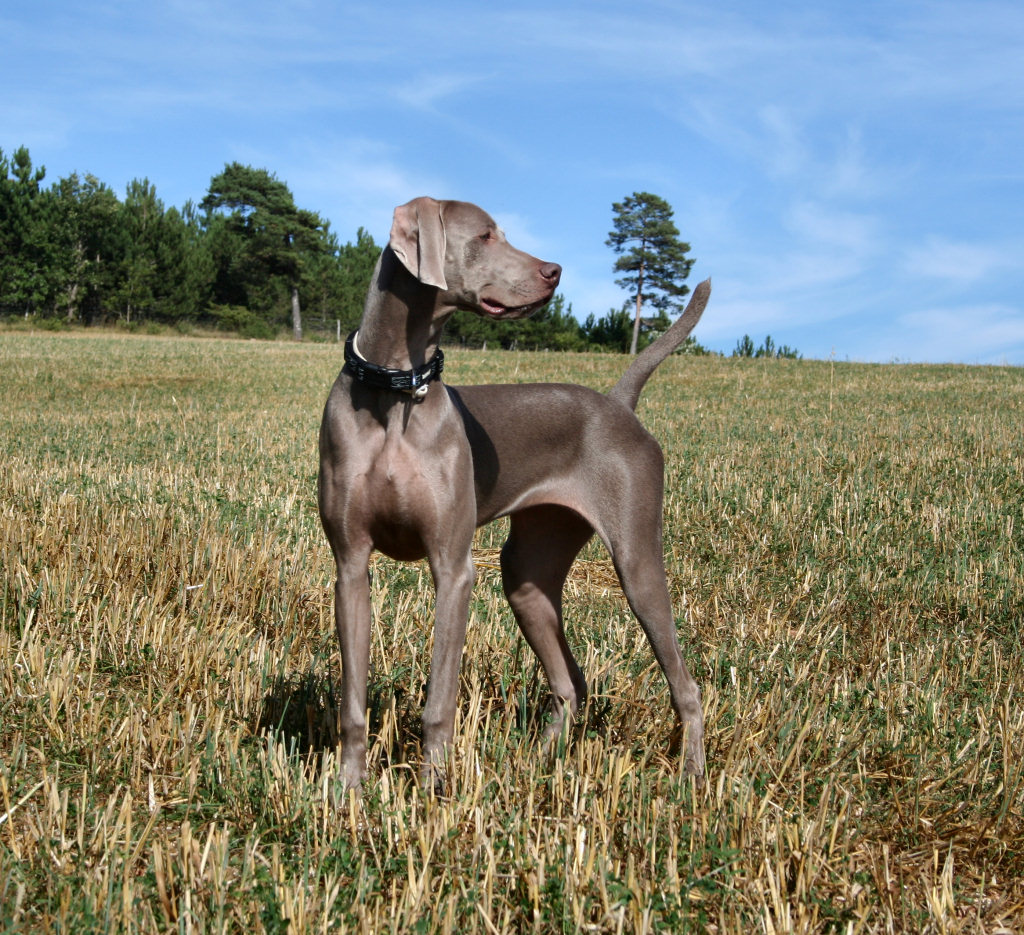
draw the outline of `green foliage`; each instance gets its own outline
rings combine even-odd
[[[750,358],[754,356],[755,351],[753,342],[749,335],[745,334],[737,343],[731,356],[738,357]]]
[[[39,304],[48,289],[45,278],[46,260],[45,245],[40,242],[42,205],[40,184],[45,176],[45,167],[33,168],[28,150],[22,146],[8,159],[0,149],[0,311],[28,314]]]
[[[381,248],[363,227],[358,227],[356,241],[336,247],[328,262],[323,263],[323,273],[315,278],[321,288],[320,301],[322,317],[340,320],[343,331],[350,331],[357,327],[361,318],[366,296]]]
[[[581,329],[591,348],[625,353],[629,350],[633,327],[632,318],[627,307],[618,310],[612,309],[603,317],[597,319],[592,312],[584,322]]]
[[[117,322],[127,328],[171,327],[187,334],[196,325],[258,337],[276,336],[290,323],[298,336],[304,319],[316,334],[332,338],[356,328],[381,248],[361,226],[353,242],[342,244],[325,219],[296,205],[288,186],[268,170],[230,162],[213,179],[200,204],[167,208],[148,178],[131,180],[122,199],[94,176],[74,173],[45,188],[45,167],[34,167],[28,150],[23,146],[8,156],[0,149],[0,317],[23,319],[36,327]],[[615,268],[625,274],[619,284],[634,284],[656,315],[640,319],[639,348],[669,327],[668,315],[688,290],[681,282],[692,264],[671,220],[672,209],[659,197],[641,193],[614,207],[620,212],[610,241],[621,254]],[[467,347],[565,351],[630,349],[633,324],[630,304],[579,324],[563,294],[530,318],[516,322],[496,321],[466,313],[455,315],[446,328],[447,343]],[[683,353],[707,353],[688,341]]]
[[[665,200],[651,193],[639,192],[614,205],[613,229],[606,242],[619,256],[614,267],[615,271],[624,274],[615,283],[630,292],[635,309],[631,352],[638,350],[638,336],[644,324],[641,316],[644,302],[664,314],[674,314],[682,310],[682,300],[689,291],[684,282],[695,261],[687,256],[690,245],[680,240],[678,230],[673,220],[673,209]]]
[[[147,179],[130,182],[124,202],[94,176],[74,173],[45,189],[40,186],[46,170],[33,170],[27,150],[21,148],[8,162],[0,152],[0,314],[17,315],[36,321],[56,318],[89,324],[117,318],[129,324],[144,320],[167,323],[195,316],[208,302],[212,268],[204,252],[192,208],[166,210]]]
[[[517,348],[531,350],[576,351],[584,349],[585,343],[578,323],[572,311],[572,304],[566,302],[564,295],[559,293],[554,296],[551,302],[532,317],[521,322],[517,327]]]
[[[627,301],[621,309],[610,309],[606,315],[596,318],[591,312],[580,327],[581,336],[587,349],[626,353],[631,352],[635,322]],[[641,319],[641,329],[637,338],[636,350],[641,350],[662,334],[670,326],[670,320],[664,312],[660,312],[656,317]],[[706,349],[701,348],[701,353],[707,353]]]
[[[209,310],[209,316],[219,329],[236,332],[244,337],[264,339],[271,339],[275,337],[275,330],[267,321],[245,306],[225,305],[213,304]]]
[[[296,337],[302,337],[298,295],[307,268],[331,249],[326,222],[313,212],[297,208],[289,188],[271,172],[235,163],[228,164],[222,172],[211,180],[209,192],[200,205],[206,212],[206,223],[215,233],[219,248],[215,295],[215,300],[236,302],[244,296],[244,304],[265,316],[269,323],[280,317],[282,310],[291,314]]]
[[[286,185],[267,171],[232,163],[214,178],[199,210],[189,201],[182,209],[166,207],[147,178],[131,181],[122,200],[96,177],[74,173],[44,188],[45,168],[33,166],[28,150],[22,146],[8,157],[0,149],[0,316],[17,316],[38,326],[59,321],[88,324],[118,321],[127,326],[170,325],[186,331],[195,323],[235,329],[249,336],[273,336],[285,324],[299,294],[303,295],[315,320],[333,332],[336,318],[347,328],[356,325],[379,248],[362,228],[355,244],[341,245],[320,216],[297,207]]]
[[[104,319],[104,298],[116,290],[127,243],[126,233],[119,223],[119,202],[114,192],[92,175],[81,178],[76,172],[60,181],[50,190],[50,273],[54,304],[64,312],[69,321],[80,320],[87,324]]]
[[[198,222],[190,204],[183,213],[174,208],[165,210],[152,184],[145,179],[130,182],[121,211],[121,223],[125,238],[125,250],[122,260],[122,277],[110,296],[121,318],[128,323],[140,319],[171,324],[182,318],[194,319],[209,302],[213,265],[199,238]]]
[[[731,355],[732,357],[751,358],[799,359],[802,357],[797,350],[787,345],[777,347],[770,335],[766,336],[765,340],[759,347],[755,347],[749,335],[745,334],[737,343]]]

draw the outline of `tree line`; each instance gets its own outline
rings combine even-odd
[[[360,227],[353,241],[343,243],[320,214],[297,206],[287,185],[268,170],[232,162],[211,178],[209,189],[198,205],[190,201],[181,208],[167,207],[147,178],[132,180],[121,197],[93,175],[73,173],[46,186],[45,166],[34,167],[28,148],[20,147],[8,156],[0,149],[0,318],[27,320],[38,326],[114,324],[129,328],[210,328],[267,339],[290,331],[295,338],[343,336],[358,325],[367,288],[381,247]],[[528,349],[625,351],[638,349],[667,327],[688,289],[682,282],[693,263],[674,226],[671,207],[655,195],[637,193],[615,206],[615,228],[607,241],[620,255],[615,268],[630,296],[621,308],[579,322],[561,292],[540,313],[520,322],[497,322],[471,315],[455,315],[445,330],[448,344]],[[683,352],[710,353],[692,338]],[[658,314],[643,318],[644,306],[651,306]]]
[[[209,191],[198,205],[188,201],[181,209],[166,206],[148,179],[132,180],[122,199],[96,177],[74,173],[45,187],[45,168],[35,166],[24,146],[8,156],[0,149],[0,316],[30,319],[42,325],[67,323],[213,327],[252,337],[272,337],[288,327],[301,337],[303,321],[354,328],[361,314],[363,298],[380,248],[362,228],[353,242],[343,244],[320,215],[297,207],[287,186],[268,171],[232,163],[211,179]]]

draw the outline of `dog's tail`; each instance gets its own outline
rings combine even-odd
[[[645,384],[654,371],[676,348],[684,342],[698,322],[706,306],[711,290],[711,280],[707,279],[696,287],[684,312],[677,321],[673,323],[667,331],[637,355],[615,386],[609,391],[608,396],[618,400],[634,410]]]

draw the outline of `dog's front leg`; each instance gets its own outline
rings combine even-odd
[[[346,788],[358,790],[366,774],[366,708],[371,622],[370,586],[367,572],[369,555],[368,551],[363,554],[338,557],[335,593],[335,616],[342,660],[342,674],[340,708],[340,724],[342,744],[341,763],[341,775]]]
[[[429,557],[436,590],[434,641],[427,698],[422,717],[423,737],[423,755],[421,778],[425,786],[439,793],[446,790],[445,758],[453,740],[460,665],[464,644],[472,589],[475,574],[471,554],[472,524],[469,525],[463,548],[445,549],[442,554]]]

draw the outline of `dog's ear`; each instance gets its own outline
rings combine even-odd
[[[403,264],[420,282],[445,290],[447,285],[444,273],[446,238],[439,202],[429,197],[419,197],[395,209],[389,243],[390,247]]]

